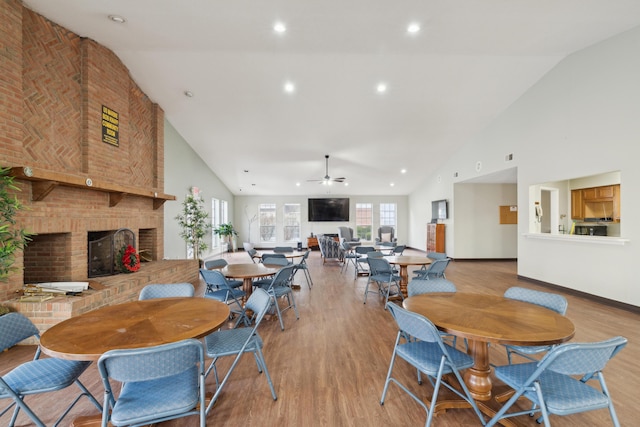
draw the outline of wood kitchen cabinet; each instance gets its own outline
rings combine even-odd
[[[427,252],[436,252],[445,253],[445,224],[440,224],[429,223],[427,226]]]
[[[576,220],[580,220],[584,218],[583,207],[583,189],[577,190],[571,190],[571,218]]]
[[[575,220],[581,220],[585,218],[610,218],[616,222],[620,222],[620,184],[605,186],[571,190],[571,218]]]

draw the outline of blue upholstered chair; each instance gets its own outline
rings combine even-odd
[[[282,314],[285,311],[292,308],[294,311],[297,319],[299,319],[299,315],[295,301],[294,294],[290,284],[294,273],[295,267],[294,265],[289,265],[280,269],[268,285],[260,285],[259,288],[264,289],[270,296],[281,326],[281,330],[284,330],[284,324]],[[281,298],[286,298],[287,304],[285,307],[281,308],[279,302]]]
[[[397,238],[395,236],[395,232],[394,227],[390,226],[382,226],[378,228],[378,235],[375,239],[375,244],[378,245],[388,246],[392,247],[396,246],[397,242]]]
[[[309,271],[308,265],[306,261],[310,253],[310,250],[307,250],[299,262],[295,264],[295,269],[293,274],[294,278],[298,271],[302,271],[304,275],[309,289],[311,289],[313,282],[311,277]]]
[[[43,427],[46,426],[24,401],[25,396],[40,394],[64,389],[75,383],[80,388],[81,392],[59,417],[53,426],[57,426],[79,400],[83,396],[88,397],[98,410],[102,412],[102,407],[94,397],[80,381],[79,377],[91,363],[87,361],[76,361],[53,358],[39,358],[41,353],[40,347],[38,347],[33,360],[19,365],[0,378],[0,399],[9,399],[13,402],[6,408],[0,412],[0,417],[13,407],[13,414],[8,426],[13,427],[20,410],[24,411],[36,426]],[[0,354],[5,350],[31,337],[40,338],[39,331],[31,321],[20,313],[13,312],[0,316]]]
[[[366,304],[367,295],[371,292],[376,293],[384,297],[385,308],[392,290],[390,289],[395,288],[394,294],[399,295],[402,299],[403,296],[400,290],[400,276],[393,269],[386,259],[368,256],[367,260],[370,272],[364,293],[364,304]],[[370,284],[375,281],[378,290],[369,290]]]
[[[257,288],[249,298],[246,304],[246,309],[253,311],[255,323],[253,328],[236,328],[228,330],[219,330],[205,337],[206,355],[213,359],[206,373],[206,377],[213,369],[216,382],[216,390],[206,410],[208,414],[216,401],[243,353],[253,353],[260,373],[264,372],[274,400],[276,400],[277,396],[262,353],[263,341],[256,331],[271,304],[271,298],[266,291]],[[219,381],[216,363],[218,359],[225,356],[235,356],[234,360],[221,382]]]
[[[450,258],[445,258],[443,259],[435,259],[432,263],[427,265],[423,265],[420,269],[414,271],[414,279],[422,279],[426,280],[434,278],[446,278],[445,271],[450,262]]]
[[[112,426],[141,426],[193,415],[199,415],[199,426],[206,427],[205,398],[204,351],[202,342],[195,339],[189,339],[158,346],[133,349],[120,349],[108,351],[101,356],[98,362],[98,367],[105,391],[102,421],[102,427]],[[112,382],[121,383],[120,393],[113,393]]]
[[[374,257],[378,256],[375,253],[376,251],[374,247],[370,246],[355,246],[355,253],[359,256],[355,259],[356,263],[355,278],[357,278],[359,274],[364,274],[368,275],[370,273],[369,269],[369,265],[367,259],[370,254],[374,254]]]
[[[484,426],[484,420],[459,371],[472,367],[474,362],[472,357],[463,352],[443,343],[440,333],[433,323],[423,316],[406,310],[394,304],[388,303],[387,307],[397,323],[399,329],[396,339],[380,403],[383,405],[389,384],[393,382],[413,398],[427,413],[426,427],[430,426],[436,406],[439,389],[443,385],[469,404],[473,409]],[[399,357],[426,375],[434,389],[429,407],[396,378],[392,377],[392,372],[397,357]],[[449,374],[454,376],[463,392],[451,385],[442,377]]]
[[[340,242],[343,239],[349,243],[353,246],[361,245],[360,239],[355,234],[352,227],[340,226],[338,229],[338,237]]]
[[[458,291],[454,283],[446,279],[440,278],[435,278],[430,280],[418,279],[412,279],[407,285],[407,295],[410,297],[427,293],[454,293]],[[444,339],[451,339],[452,346],[456,348],[457,340],[457,336],[441,332],[439,332]],[[467,341],[465,339],[465,346],[467,345]],[[419,372],[417,377],[420,377]]]
[[[194,297],[194,286],[190,283],[177,283],[175,284],[154,284],[146,285],[141,291],[139,295],[139,300],[145,300],[158,298],[181,297]]]
[[[236,325],[241,321],[247,322],[248,320],[244,315],[244,311],[241,299],[247,295],[242,289],[232,288],[223,274],[217,270],[208,270],[203,268],[200,269],[200,273],[206,284],[207,288],[203,296],[212,299],[228,304],[231,313],[237,315]]]
[[[357,247],[347,242],[343,239],[340,244],[344,252],[343,259],[343,263],[341,267],[341,272],[345,271],[348,268],[349,264],[352,264],[357,275],[357,264],[356,266],[357,259],[361,257],[362,255],[358,253],[353,249]]]
[[[405,249],[406,249],[406,245],[395,245],[389,252],[384,254],[386,256],[402,256]]]
[[[204,268],[208,270],[221,269],[227,266],[228,262],[224,259],[218,259],[208,260],[204,262]],[[238,280],[228,279],[227,282],[228,285],[233,288],[240,288],[243,284],[243,280]]]
[[[247,250],[247,253],[250,257],[252,262],[255,263],[256,261],[254,260],[259,259],[260,259],[260,257],[255,249],[252,248],[252,249]]]
[[[552,310],[564,316],[568,307],[568,302],[564,296],[558,294],[533,290],[519,287],[511,287],[504,293],[504,297],[538,305]],[[552,346],[519,346],[505,345],[509,364],[512,364],[512,355],[517,354],[531,361],[538,361],[532,355],[546,352],[550,350]]]
[[[447,253],[435,252],[429,252],[426,257],[433,260],[444,259],[448,258],[449,257],[445,254]]]
[[[608,409],[614,426],[620,426],[602,371],[610,359],[614,356],[628,343],[624,337],[615,337],[605,341],[590,343],[568,343],[555,346],[538,362],[532,362],[494,367],[496,377],[516,391],[513,395],[487,424],[488,427],[496,424],[502,419],[526,414],[531,415],[540,411],[542,415],[538,422],[543,421],[545,426],[550,427],[549,414],[564,416],[582,412],[606,408]],[[524,397],[533,403],[533,409],[506,413],[517,400]],[[599,388],[591,385],[588,381],[599,382]]]

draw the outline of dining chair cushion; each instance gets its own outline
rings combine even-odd
[[[43,358],[24,363],[2,377],[6,384],[17,393],[23,395],[27,395],[36,391],[40,392],[47,389],[56,390],[68,387],[82,374],[91,363],[87,361],[83,362],[53,358]],[[4,389],[0,388],[0,398],[9,397]],[[37,371],[37,375],[32,374]]]

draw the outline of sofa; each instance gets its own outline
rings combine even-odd
[[[328,260],[335,260],[339,262],[342,262],[344,258],[344,250],[339,243],[332,237],[319,234],[317,237],[322,259],[323,259],[323,264]]]

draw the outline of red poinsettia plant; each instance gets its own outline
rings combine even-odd
[[[128,246],[123,246],[119,252],[118,259],[118,266],[121,272],[126,273],[130,273],[138,271],[140,267],[140,255],[136,251],[134,247],[130,245],[126,245]]]

